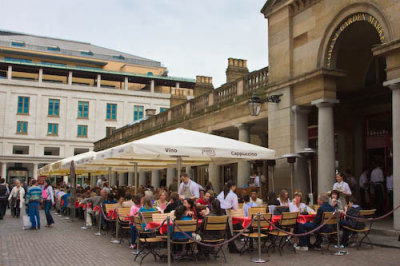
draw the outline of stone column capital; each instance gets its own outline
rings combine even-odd
[[[383,85],[388,87],[392,90],[395,90],[400,89],[400,78],[396,78],[398,79],[394,79],[384,82]]]
[[[307,106],[292,105],[291,109],[294,113],[305,114],[309,114],[311,110],[311,108]]]
[[[245,123],[239,123],[241,124],[237,124],[234,126],[240,130],[247,129],[247,130],[251,128],[253,124]]]
[[[336,99],[322,98],[311,102],[311,104],[317,106],[318,108],[331,107],[335,104],[339,103],[339,100]]]

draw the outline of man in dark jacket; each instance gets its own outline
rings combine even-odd
[[[318,203],[320,206],[317,212],[316,216],[312,222],[308,222],[304,224],[298,224],[298,233],[300,234],[308,232],[314,229],[319,226],[322,222],[323,218],[323,213],[326,212],[333,212],[334,208],[329,204],[329,197],[327,193],[321,193],[318,197]],[[299,243],[297,247],[296,245],[296,249],[302,251],[308,251],[308,247],[310,243],[310,235],[305,236],[299,237]],[[320,248],[321,243],[321,239],[318,235],[315,244],[314,242],[314,247]],[[321,231],[326,231],[325,225],[324,227],[319,230]]]
[[[9,189],[5,183],[5,179],[4,178],[0,178],[0,220],[2,220],[5,215],[7,206],[9,193]]]
[[[348,216],[345,220],[341,220],[340,222],[340,226],[341,226],[343,230],[342,241],[342,245],[347,246],[348,244],[349,237],[351,233],[351,231],[345,228],[342,226],[346,226],[357,230],[362,229],[366,226],[364,222],[360,222],[356,220],[349,217]],[[361,218],[362,218],[360,214],[361,208],[358,204],[357,200],[353,197],[349,200],[349,205],[347,206],[345,211],[347,215],[354,217]]]

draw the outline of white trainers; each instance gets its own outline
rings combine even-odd
[[[344,248],[344,245],[342,244],[340,244],[339,248],[342,249]],[[336,249],[339,247],[336,245],[334,245],[334,248]]]
[[[306,247],[300,246],[295,246],[295,249],[298,251],[308,251],[308,247],[304,246]]]

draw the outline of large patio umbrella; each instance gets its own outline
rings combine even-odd
[[[181,165],[200,165],[212,163],[223,164],[252,160],[267,160],[275,158],[275,151],[260,146],[210,134],[178,128],[124,144],[98,152],[95,157],[82,165],[109,165],[112,161],[115,165],[124,166],[131,164],[140,165],[159,163],[161,168],[177,165],[178,173],[179,177]]]

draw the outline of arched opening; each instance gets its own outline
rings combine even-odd
[[[391,93],[389,89],[383,87],[383,83],[386,79],[386,63],[384,59],[373,57],[372,48],[381,43],[381,37],[377,27],[378,22],[374,24],[368,21],[357,21],[347,25],[337,38],[332,56],[334,67],[345,71],[347,76],[337,81],[337,97],[340,103],[335,106],[335,150],[338,169],[342,171],[350,170],[351,174],[355,179],[356,183],[352,185],[353,194],[357,197],[371,203],[363,202],[364,207],[374,207],[376,199],[373,194],[361,195],[358,180],[364,168],[371,170],[378,164],[386,174],[392,170],[391,153],[392,126],[391,107]],[[381,204],[386,204],[385,198]]]

